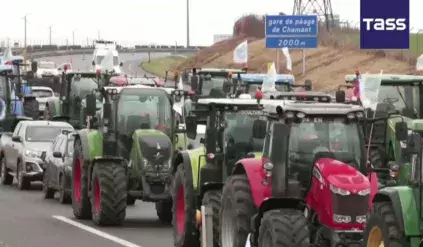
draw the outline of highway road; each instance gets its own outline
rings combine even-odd
[[[139,201],[133,206],[128,206],[126,221],[122,227],[96,227],[89,221],[80,221],[75,219],[70,205],[61,205],[57,198],[53,200],[47,200],[43,198],[41,183],[33,185],[30,191],[20,191],[14,186],[0,185],[0,247],[3,243],[10,247],[94,247],[98,246],[107,247],[125,246],[130,247],[168,247],[173,246],[173,239],[171,226],[162,224],[157,218],[154,204]],[[120,57],[124,64],[124,71],[129,71],[130,66],[134,73],[144,74],[139,67],[140,62],[147,58],[147,54],[126,54]],[[59,63],[71,58],[76,69],[83,69],[91,63],[91,53],[83,60],[81,55],[75,55],[71,57],[51,57],[48,59]],[[156,54],[155,57],[167,55],[165,54]]]

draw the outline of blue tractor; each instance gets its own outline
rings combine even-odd
[[[0,121],[3,131],[8,131],[5,125],[3,124],[4,120],[19,117],[26,117],[35,120],[39,118],[39,105],[35,97],[31,95],[31,88],[20,74],[20,66],[24,60],[20,57],[14,57],[12,60],[12,64],[0,65]]]

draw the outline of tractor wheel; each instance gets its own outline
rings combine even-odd
[[[210,206],[212,210],[213,214],[212,223],[213,221],[213,247],[217,247],[221,246],[220,242],[219,221],[219,217],[221,206],[221,200],[222,192],[219,190],[212,190],[205,192],[205,193],[202,200],[202,205],[205,206]]]
[[[23,106],[24,114],[26,117],[30,117],[35,120],[38,120],[39,118],[39,104],[37,100],[33,99],[25,99]]]
[[[88,181],[88,164],[86,164],[84,159],[81,141],[80,139],[76,139],[75,142],[74,154],[74,158],[72,170],[72,206],[74,215],[78,219],[91,219],[91,207],[90,200],[88,194],[88,190],[89,186]]]
[[[199,235],[199,231],[196,225],[196,214],[195,193],[193,187],[193,181],[191,169],[186,170],[183,164],[180,164],[173,178],[172,194],[173,204],[172,209],[173,217],[172,222],[175,247],[183,247],[187,246],[192,247],[200,247]]]
[[[245,174],[240,175],[234,175],[229,178],[223,187],[222,204],[222,208],[220,214],[220,219],[221,245],[223,246],[244,247],[246,238],[250,232],[250,220],[256,211],[248,178]]]
[[[307,225],[307,221],[302,211],[293,209],[276,209],[274,210],[270,210],[264,213],[259,230],[258,242],[258,246],[279,247],[307,247],[311,246],[310,241],[310,233]]]
[[[107,226],[113,226],[122,225],[126,217],[127,197],[127,178],[125,169],[122,165],[115,162],[105,162],[102,164],[96,164],[93,170],[91,188],[91,194],[92,216],[93,221],[96,225]]]
[[[48,170],[46,170],[43,175],[43,190],[44,198],[47,199],[53,199],[55,195],[55,190],[49,187],[49,181]]]
[[[160,221],[165,224],[169,224],[172,223],[172,202],[170,201],[166,201],[168,202],[156,202],[155,205],[157,215]]]
[[[67,185],[68,184],[65,175],[61,175],[59,178],[59,202],[62,204],[70,204],[72,200],[71,194],[69,193]]]
[[[9,174],[9,172],[6,166],[6,157],[2,156],[0,161],[1,169],[0,168],[1,176],[1,183],[4,185],[11,185],[13,182],[13,176]]]
[[[368,247],[377,247],[381,246],[398,247],[404,246],[402,247],[411,246],[405,239],[404,233],[400,231],[394,212],[391,202],[376,202],[373,206],[371,210],[369,218],[367,220],[367,224],[363,234],[363,243]]]

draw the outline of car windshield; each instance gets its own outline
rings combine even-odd
[[[137,129],[157,129],[164,130],[168,133],[170,133],[172,126],[172,107],[167,94],[164,90],[142,89],[135,90],[129,90],[125,92],[121,92],[118,104],[118,128],[121,133],[129,134]]]
[[[362,148],[363,142],[360,138],[360,128],[357,123],[346,123],[344,118],[335,119],[315,118],[308,118],[301,123],[293,124],[291,128],[289,144],[289,158],[290,162],[306,164],[313,162],[314,156],[317,152],[331,152],[335,155],[336,159],[355,166],[360,166],[362,161]]]
[[[39,68],[44,69],[55,69],[55,64],[53,63],[39,63]]]
[[[29,142],[53,142],[54,140],[61,132],[64,129],[73,130],[66,126],[61,127],[57,126],[49,126],[45,125],[47,126],[28,126],[26,130],[25,140]]]
[[[96,59],[96,64],[99,65],[100,65],[102,61],[104,58],[104,56],[97,56]]]
[[[36,97],[36,98],[40,98],[51,97],[53,96],[53,92],[49,90],[43,89],[32,89],[32,95]]]
[[[385,111],[388,112],[397,110],[406,116],[414,119],[419,117],[420,109],[420,93],[419,86],[409,85],[400,85],[382,84],[379,90],[378,99],[378,103],[382,103],[386,106]],[[383,110],[383,109],[379,107],[378,110]]]

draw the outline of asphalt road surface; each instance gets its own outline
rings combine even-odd
[[[134,206],[128,206],[126,221],[122,227],[95,227],[90,220],[76,220],[73,215],[71,205],[61,205],[57,198],[53,200],[47,200],[43,198],[42,187],[40,183],[33,183],[32,189],[28,191],[19,191],[15,185],[11,186],[0,185],[0,247],[4,242],[7,246],[14,247],[113,247],[119,246],[134,247],[173,247],[172,226],[162,224],[157,218],[154,204],[137,201]],[[144,74],[139,65],[142,60],[149,57],[145,54],[122,54],[121,59],[124,64],[124,71],[132,69],[134,73]],[[72,58],[74,69],[82,69],[91,63],[90,54],[83,60],[81,55],[75,55],[71,57],[54,57],[47,59],[60,63]],[[158,53],[151,56],[158,57],[167,55]]]

